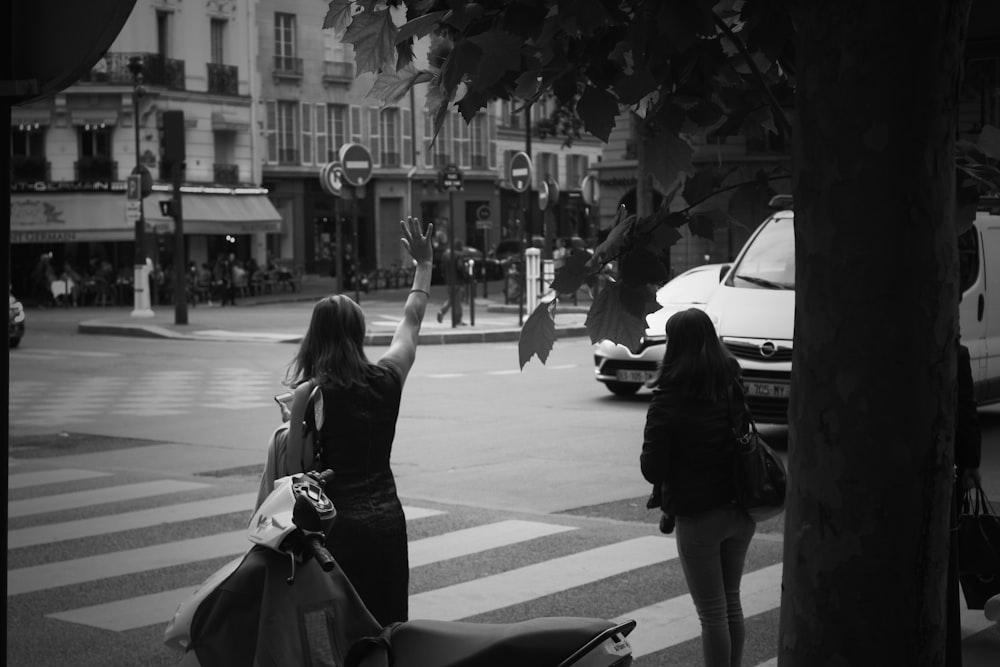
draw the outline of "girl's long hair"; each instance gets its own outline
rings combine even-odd
[[[656,376],[647,385],[651,387],[663,389],[671,388],[695,397],[713,400],[718,400],[726,397],[732,382],[738,373],[735,360],[722,343],[709,316],[699,308],[692,308],[674,313],[666,322],[666,348]]]
[[[366,385],[366,369],[369,363],[363,348],[364,337],[366,329],[364,315],[359,305],[346,295],[334,295],[320,300],[314,307],[310,323],[299,349],[286,374],[286,385],[295,386],[313,378],[321,385],[347,388],[355,384]]]

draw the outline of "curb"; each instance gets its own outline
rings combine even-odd
[[[199,336],[194,334],[180,333],[170,329],[154,325],[121,325],[98,321],[79,322],[77,331],[81,334],[118,336],[211,342],[256,342],[289,343],[297,344],[301,342],[301,336],[278,339],[270,338],[255,339],[252,334],[228,337],[224,336]],[[520,339],[521,329],[501,329],[488,331],[463,331],[448,333],[420,333],[418,340],[418,345],[432,345],[507,342],[515,342]],[[585,325],[557,326],[556,331],[557,337],[579,337],[588,335]],[[387,333],[370,334],[365,335],[365,344],[372,346],[388,346],[391,342],[393,334]]]

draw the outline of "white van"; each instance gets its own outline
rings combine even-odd
[[[744,245],[725,278],[704,307],[712,317],[724,343],[742,366],[748,403],[756,420],[762,423],[786,424],[790,388],[793,342],[795,271],[793,217],[792,211],[779,211],[765,220]],[[959,246],[962,259],[960,326],[962,341],[970,350],[977,398],[981,405],[1000,401],[1000,270],[990,271],[985,267],[1000,267],[1000,216],[980,211],[972,228],[961,237]]]

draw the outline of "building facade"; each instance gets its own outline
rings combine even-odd
[[[126,180],[138,163],[149,170],[154,191],[143,200],[145,254],[162,267],[172,266],[174,220],[161,212],[159,202],[172,196],[171,175],[162,167],[162,112],[176,109],[184,112],[185,169],[182,175],[185,259],[200,265],[224,252],[264,261],[268,235],[280,236],[282,222],[260,185],[260,156],[254,104],[258,84],[255,59],[256,2],[213,0],[195,4],[178,0],[140,0],[111,48],[83,79],[51,98],[12,108],[11,267],[14,292],[29,293],[25,281],[41,255],[50,253],[57,274],[67,261],[84,276],[107,264],[126,281],[135,262],[135,222],[126,215]]]
[[[405,261],[399,242],[399,219],[410,214],[435,223],[439,250],[453,237],[486,252],[502,238],[526,235],[525,218],[533,212],[524,197],[510,189],[505,167],[512,152],[525,149],[524,126],[508,104],[495,102],[467,124],[456,111],[451,112],[436,138],[425,109],[425,86],[418,86],[398,104],[385,105],[368,95],[375,78],[369,72],[355,79],[353,47],[338,41],[331,30],[322,30],[326,5],[288,0],[261,0],[258,8],[259,46],[257,63],[261,76],[260,112],[264,152],[262,181],[283,221],[283,230],[272,252],[301,265],[307,274],[333,274],[339,247],[345,267],[350,265],[356,252],[360,270],[390,269]],[[567,150],[559,139],[533,140],[532,149],[543,161],[551,179],[571,178],[574,182],[560,183],[563,193],[548,215],[558,220],[560,208],[570,211],[584,171],[599,160],[601,144],[589,139]],[[322,190],[318,172],[326,162],[337,161],[340,147],[353,143],[367,147],[374,168],[361,197],[333,196]],[[460,169],[463,185],[460,190],[441,190],[440,174],[449,164]],[[415,45],[418,63],[426,51],[426,43]],[[535,219],[542,219],[534,197]],[[589,229],[583,222],[572,229]],[[560,229],[552,222],[551,234]]]

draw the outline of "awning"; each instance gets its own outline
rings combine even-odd
[[[222,235],[226,234],[281,233],[283,219],[265,194],[198,194],[184,193],[182,197],[183,222],[185,235],[200,234]],[[153,225],[160,233],[172,231],[174,219],[161,215],[159,201],[171,199],[164,193],[157,192],[145,200],[146,204],[145,212],[147,223]]]
[[[248,131],[250,127],[249,114],[249,110],[244,114],[238,114],[232,111],[213,111],[211,116],[212,130],[241,131]]]
[[[111,193],[35,194],[11,194],[11,222],[10,243],[52,243],[98,241],[134,241],[134,224],[126,220],[126,198],[124,193]]]

